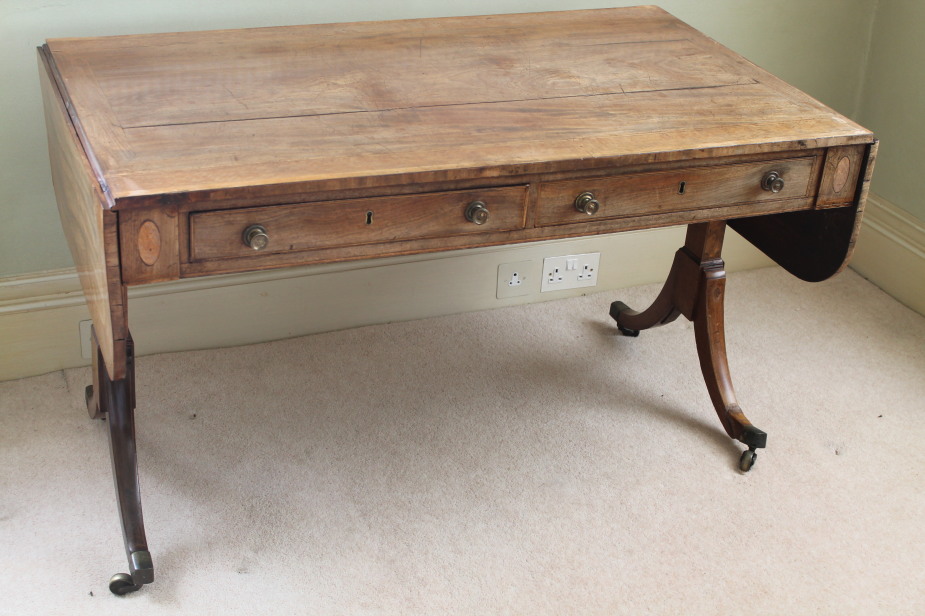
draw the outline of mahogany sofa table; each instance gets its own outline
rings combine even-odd
[[[724,266],[720,253],[727,223],[794,275],[809,281],[823,280],[845,267],[857,234],[878,143],[871,133],[655,7],[52,40],[38,50],[53,179],[60,214],[94,324],[94,381],[86,396],[91,417],[108,417],[115,484],[130,572],[111,579],[110,590],[122,595],[154,580],[143,524],[136,466],[134,352],[127,319],[127,286],[184,278],[310,264],[594,235],[682,224],[688,225],[687,239],[676,255],[664,288],[650,308],[638,313],[616,301],[610,309],[620,331],[630,336],[683,315],[694,322],[701,368],[719,419],[729,435],[747,445],[739,466],[747,472],[767,437],[745,418],[736,400],[726,362],[723,323]]]

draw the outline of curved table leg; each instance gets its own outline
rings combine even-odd
[[[88,411],[92,417],[108,416],[109,438],[114,480],[126,553],[129,567],[129,573],[118,573],[111,578],[109,588],[114,594],[123,595],[140,589],[142,585],[153,582],[154,576],[152,559],[148,549],[145,535],[138,479],[134,418],[135,399],[134,384],[134,362],[133,343],[130,336],[126,343],[126,378],[115,381],[110,380],[103,361],[94,361],[94,385],[87,390]],[[94,346],[98,357],[99,351],[94,334]]]
[[[745,416],[737,402],[731,380],[726,353],[724,331],[724,309],[725,273],[721,253],[725,224],[724,220],[689,225],[684,247],[678,250],[664,287],[650,307],[642,312],[633,311],[622,302],[613,302],[609,313],[616,320],[618,328],[626,335],[637,336],[640,330],[670,323],[682,314],[694,323],[695,335],[702,373],[714,407],[724,428],[731,438],[738,440],[750,447],[743,454],[739,464],[740,470],[749,471],[757,457],[756,449],[765,447],[767,435],[753,425]]]
[[[744,452],[739,463],[740,470],[747,472],[757,459],[756,449],[766,447],[767,435],[752,424],[744,414],[736,399],[727,360],[724,331],[724,306],[725,276],[724,265],[721,261],[702,268],[702,280],[700,285],[693,318],[696,343],[701,368],[708,391],[720,421],[729,436],[747,445],[749,449]]]
[[[665,284],[657,297],[650,307],[641,312],[634,311],[621,301],[616,301],[611,304],[610,311],[610,316],[616,320],[618,328],[625,336],[637,337],[642,330],[672,322],[681,314],[674,304],[674,289],[679,268],[673,264]],[[679,259],[680,255],[676,253],[675,262]]]

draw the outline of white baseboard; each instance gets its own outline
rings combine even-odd
[[[676,249],[683,243],[683,226],[605,236],[349,263],[306,267],[177,281],[129,289],[129,319],[139,355],[241,345],[379,323],[416,319],[548,300],[663,281]],[[9,380],[89,364],[82,355],[79,323],[89,318],[74,270],[59,270],[0,280],[0,380]],[[540,294],[540,273],[543,257],[598,252],[602,253],[597,287]],[[533,272],[528,295],[500,300],[496,298],[497,269],[500,264],[529,261]],[[769,266],[771,261],[730,230],[723,253],[730,271]]]
[[[883,198],[872,193],[868,199],[864,220],[851,265],[856,271],[902,303],[921,314],[925,315],[925,223]]]

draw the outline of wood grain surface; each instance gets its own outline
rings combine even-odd
[[[116,214],[105,207],[105,199],[81,147],[51,74],[44,55],[39,53],[39,70],[49,147],[51,171],[61,221],[78,273],[85,298],[96,329],[101,353],[111,379],[117,380],[125,377],[125,342],[127,334],[125,290],[121,283],[119,263]]]
[[[48,46],[95,163],[99,167],[117,208],[158,204],[168,195],[172,204],[259,194],[262,189],[304,192],[495,177],[762,152],[774,152],[872,142],[871,134],[653,6],[620,9],[304,26],[229,31],[50,40]]]

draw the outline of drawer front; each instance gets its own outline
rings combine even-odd
[[[190,260],[195,261],[340,247],[523,229],[525,225],[527,186],[498,188],[269,206],[217,211],[195,212],[190,214]],[[245,231],[259,225],[265,233],[266,246],[258,251],[245,243]],[[478,213],[466,213],[477,202],[481,202],[489,214],[481,225],[469,219],[480,220]]]
[[[674,212],[811,196],[815,190],[814,171],[815,156],[779,160],[688,168],[674,170],[544,183],[538,187],[537,227],[593,220]],[[600,207],[592,214],[576,210],[575,200],[584,193],[591,193]],[[762,188],[762,180],[769,172],[777,172],[783,180],[783,186],[777,193]]]

